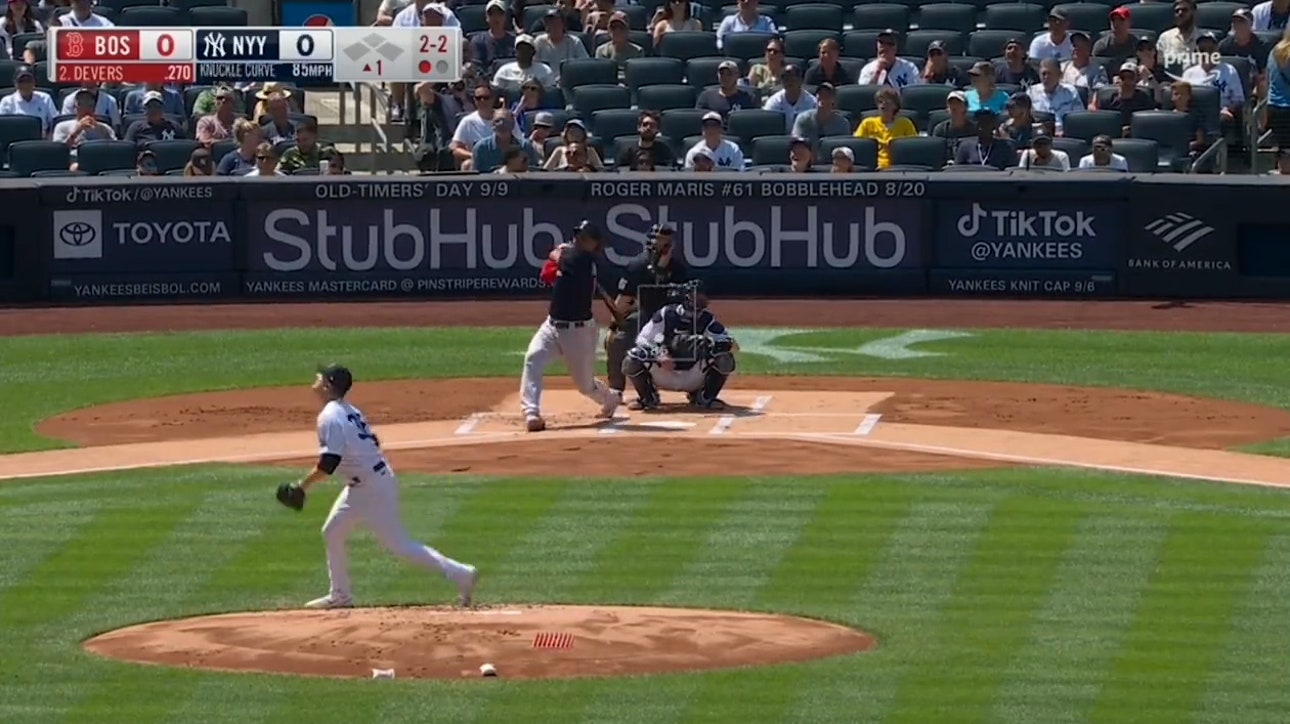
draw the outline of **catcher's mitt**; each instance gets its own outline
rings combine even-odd
[[[283,505],[298,511],[302,510],[306,499],[306,493],[297,483],[284,483],[278,486],[276,494],[277,500]]]

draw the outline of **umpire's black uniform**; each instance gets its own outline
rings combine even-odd
[[[622,366],[628,352],[635,344],[636,337],[642,325],[668,302],[668,290],[662,285],[681,284],[691,281],[690,270],[680,258],[679,250],[672,244],[673,230],[669,225],[652,229],[652,249],[628,262],[618,286],[616,303],[635,302],[635,309],[624,319],[624,328],[617,329],[607,338],[607,377],[611,388],[622,393],[628,384]]]

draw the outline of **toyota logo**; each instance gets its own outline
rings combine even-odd
[[[70,246],[87,246],[95,241],[96,233],[95,229],[88,223],[80,221],[74,221],[63,226],[59,231],[59,240],[63,243]]]

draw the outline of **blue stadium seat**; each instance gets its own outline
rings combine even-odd
[[[918,166],[938,170],[947,164],[948,148],[943,138],[917,136],[893,139],[889,145],[892,166]]]
[[[119,12],[127,8],[138,7],[158,7],[163,4],[159,0],[99,0],[96,4],[100,7],[105,7]]]
[[[987,6],[984,13],[983,22],[985,28],[1014,31],[1028,34],[1044,29],[1047,19],[1047,11],[1043,6],[1027,3],[1002,3]],[[1098,13],[1105,23],[1106,15],[1102,8],[1098,6]]]
[[[851,149],[855,158],[853,163],[859,168],[872,170],[877,168],[878,150],[878,144],[874,139],[862,138],[857,138],[849,136],[831,136],[820,139],[818,158],[822,159],[830,159],[834,148],[844,146]]]
[[[612,60],[600,58],[566,60],[560,67],[560,80],[563,87],[576,89],[581,86],[600,85],[612,85],[618,82],[617,64]]]
[[[877,106],[875,95],[878,91],[886,87],[881,85],[845,85],[837,88],[837,104],[839,109],[847,113],[858,123],[865,113],[876,110]]]
[[[901,104],[904,109],[916,113],[921,117],[925,119],[931,111],[944,109],[946,100],[949,94],[953,89],[947,85],[918,84],[908,86],[900,90]]]
[[[829,30],[836,33],[841,31],[843,23],[843,8],[837,5],[820,3],[806,3],[787,6],[781,16],[783,25],[787,31],[804,30]]]
[[[660,134],[673,139],[681,139],[700,134],[702,129],[702,118],[706,111],[692,108],[686,109],[682,108],[665,111],[661,113],[660,128]]]
[[[717,82],[718,76],[718,68],[721,63],[733,59],[726,57],[692,58],[686,62],[685,77],[685,82],[698,87],[703,87]],[[740,67],[740,76],[744,77],[747,73],[748,61],[736,60]]]
[[[534,5],[526,5],[523,10],[521,24],[522,28],[529,29],[536,25],[541,27],[543,18],[548,10],[552,9],[555,6],[547,4],[536,4]]]
[[[42,125],[40,119],[29,116],[14,115],[16,116],[0,116],[0,166],[8,165],[8,147],[13,143],[24,141],[40,140],[42,136]]]
[[[652,12],[646,8],[640,5],[625,5],[619,4],[615,6],[614,11],[623,13],[626,17],[628,22],[629,30],[642,31],[646,31],[650,20],[652,16]]]
[[[21,176],[29,176],[37,172],[54,170],[66,172],[70,166],[70,152],[66,144],[40,140],[15,141],[8,147],[9,170]]]
[[[1136,138],[1114,138],[1112,144],[1112,151],[1125,157],[1131,173],[1155,173],[1159,168],[1160,155],[1159,146],[1156,141]]]
[[[640,88],[637,93],[637,104],[639,108],[652,110],[662,113],[675,109],[693,109],[697,100],[699,89],[695,86],[682,84],[672,85],[653,85]]]
[[[1054,6],[1066,12],[1070,30],[1082,30],[1092,34],[1096,39],[1096,34],[1109,30],[1109,14],[1110,8],[1103,4],[1087,2],[1067,2]],[[1133,33],[1138,32],[1135,6],[1133,21]],[[1039,28],[1030,28],[1031,31]],[[1043,22],[1046,23],[1046,17]]]
[[[211,148],[211,155],[214,163],[217,165],[219,161],[230,153],[236,151],[238,146],[236,140],[232,139],[224,139],[213,144]]]
[[[785,116],[779,112],[756,109],[742,109],[734,111],[728,115],[726,129],[730,136],[739,138],[744,145],[749,145],[755,140],[762,137],[784,135],[785,131]]]
[[[1190,143],[1193,139],[1192,121],[1186,114],[1169,111],[1139,111],[1132,114],[1130,125],[1130,136],[1135,139],[1154,140],[1158,145],[1158,165],[1161,172],[1184,171],[1190,160]]]
[[[789,163],[791,145],[793,140],[790,136],[780,135],[778,136],[764,136],[754,139],[751,144],[750,161],[752,165],[785,164]]]
[[[634,92],[644,86],[666,84],[681,84],[685,82],[686,70],[686,62],[676,58],[660,57],[633,58],[626,62],[625,67],[624,79],[628,88]]]
[[[134,143],[123,141],[98,140],[81,143],[77,148],[77,159],[78,169],[90,175],[96,175],[104,171],[119,169],[135,169],[138,151]]]
[[[1075,168],[1083,157],[1091,152],[1091,146],[1089,142],[1082,139],[1065,136],[1053,138],[1053,148],[1064,152],[1068,155],[1071,168]]]
[[[853,14],[852,28],[856,30],[881,30],[889,28],[896,30],[907,30],[910,26],[910,11],[909,6],[891,3],[856,4]]]
[[[919,30],[908,33],[899,51],[902,56],[925,57],[927,48],[931,42],[938,41],[943,44],[948,55],[961,55],[965,53],[967,35],[958,31],[948,30]]]
[[[461,30],[464,36],[487,29],[487,25],[485,7],[481,5],[467,5],[457,7],[454,12],[460,24]]]
[[[168,4],[181,9],[190,10],[196,7],[206,7],[217,6],[222,7],[228,5],[228,0],[170,0]]]
[[[877,57],[877,38],[881,30],[876,29],[872,30],[852,30],[842,34],[843,56],[868,60]],[[898,30],[897,35],[897,41],[898,49],[903,40],[903,34]]]
[[[95,175],[102,177],[135,177],[139,175],[136,168],[130,168],[126,169],[114,169],[102,171]]]
[[[147,6],[136,6],[123,9],[120,13],[117,24],[124,27],[183,27],[190,26],[192,22],[187,12],[171,7]]]
[[[1135,3],[1130,6],[1132,26],[1135,32],[1142,30],[1150,30],[1158,34],[1174,26],[1172,3]],[[1230,24],[1230,12],[1227,20]]]
[[[89,176],[82,171],[71,171],[68,169],[44,169],[30,173],[29,176],[36,178],[53,178],[78,177]]]
[[[1068,113],[1063,120],[1063,136],[1077,138],[1090,142],[1097,135],[1107,135],[1113,138],[1122,136],[1121,114],[1117,111],[1105,110],[1077,111]]]
[[[153,141],[147,145],[147,149],[153,152],[156,157],[159,170],[163,173],[176,169],[182,169],[187,163],[192,154],[200,145],[197,141],[188,139]]]
[[[790,57],[807,58],[817,57],[819,44],[826,39],[840,40],[840,32],[832,30],[806,29],[786,32],[784,36],[785,54]]]
[[[629,108],[631,104],[630,92],[625,87],[615,84],[599,84],[595,85],[587,85],[573,88],[573,98],[572,107],[574,111],[584,118],[589,118],[591,114],[598,110],[613,108]]]
[[[691,56],[700,57],[723,54],[730,57],[747,61],[764,58],[768,42],[778,36],[768,33],[752,32],[727,34],[721,53],[708,53],[701,56]],[[669,37],[676,33],[672,33],[664,36],[664,44]],[[664,53],[660,44],[660,54]]]
[[[618,138],[637,134],[639,111],[631,109],[606,109],[597,111],[591,115],[589,126],[590,132],[610,144]]]
[[[47,37],[45,33],[21,33],[10,38],[11,53],[14,59],[21,60],[26,46],[29,42],[36,41],[44,42]]]
[[[976,22],[977,10],[973,5],[958,3],[932,3],[919,6],[916,19],[916,23],[919,30],[943,30],[954,31],[960,34],[970,33],[976,29]]]
[[[712,32],[700,31],[677,31],[663,35],[655,50],[656,55],[677,58],[683,61],[700,57],[708,57],[721,54],[717,47],[716,34]]]
[[[1213,28],[1218,31],[1220,39],[1230,27],[1232,16],[1236,10],[1247,7],[1246,3],[1217,1],[1213,2],[1203,2],[1198,5],[1195,16],[1197,26],[1203,28]]]
[[[1006,45],[1009,40],[1016,38],[1025,42],[1026,35],[1010,30],[989,29],[975,31],[969,37],[966,51],[967,55],[992,60],[1002,57]]]

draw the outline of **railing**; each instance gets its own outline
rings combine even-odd
[[[379,159],[393,151],[393,145],[384,127],[384,121],[388,117],[390,105],[390,96],[379,84],[356,82],[347,82],[342,87],[339,97],[339,117],[342,124],[347,125],[351,123],[350,106],[352,102],[352,124],[356,127],[367,126],[370,132],[369,139],[371,156],[373,160],[372,174],[383,172]],[[370,111],[370,117],[365,118],[363,111],[363,96],[364,90],[368,91],[367,106]],[[364,153],[363,141],[355,141],[356,152]],[[384,173],[394,173],[390,169]]]

